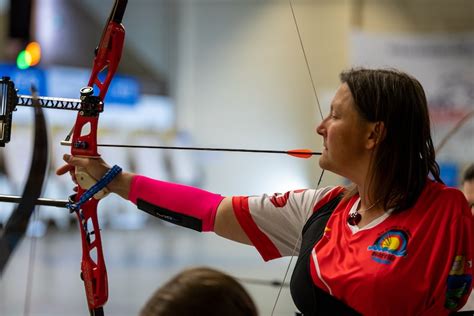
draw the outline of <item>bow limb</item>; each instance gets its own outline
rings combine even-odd
[[[117,69],[122,53],[125,31],[121,23],[126,6],[128,0],[116,0],[104,30],[99,44],[97,48],[88,87],[81,89],[81,97],[85,106],[79,111],[73,130],[71,151],[71,155],[95,158],[100,158],[97,148],[97,135],[99,114],[103,111],[103,103],[110,83]],[[90,315],[103,315],[103,308],[108,298],[108,286],[106,269],[97,214],[98,199],[92,197],[76,211],[82,243],[81,278],[84,284]],[[77,193],[71,197],[76,203],[87,190],[79,184]],[[98,88],[98,95],[94,96],[94,88]]]
[[[315,81],[313,77],[306,52],[303,42],[299,27],[298,21],[295,12],[293,2],[292,0],[288,0],[289,7],[291,11],[292,16],[296,31],[300,45],[300,48],[305,62],[312,88],[316,104],[320,114],[321,120],[324,119],[321,108],[318,95],[316,90],[316,86]],[[292,253],[288,264],[285,270],[283,278],[280,284],[278,292],[272,309],[271,316],[275,314],[277,304],[289,273],[293,258],[296,253],[297,248],[301,242],[301,233],[298,238],[293,247]],[[324,175],[324,169],[322,169],[317,181],[316,190],[319,188]]]
[[[46,124],[42,109],[36,97],[36,91],[33,91],[34,113],[35,121],[33,153],[28,178],[20,201],[7,222],[0,238],[0,275],[2,274],[8,261],[18,244],[25,235],[29,220],[35,208],[36,202],[41,193],[48,166],[48,144]]]

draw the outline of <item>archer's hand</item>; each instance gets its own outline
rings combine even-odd
[[[56,175],[63,175],[69,172],[74,183],[77,184],[77,181],[75,173],[76,167],[87,173],[93,178],[97,180],[102,178],[111,167],[101,158],[92,158],[76,157],[68,154],[64,154],[62,159],[67,163],[56,170]],[[115,178],[107,187],[111,191],[127,199],[132,179],[134,174],[123,172]]]
[[[67,154],[63,154],[63,160],[67,163],[56,170],[56,175],[63,175],[69,172],[75,184],[77,184],[75,175],[75,171],[76,167],[79,167],[89,174],[92,178],[97,179],[101,179],[104,174],[111,168],[103,159],[99,158],[89,158],[77,157]]]

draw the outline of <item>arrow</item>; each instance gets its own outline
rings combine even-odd
[[[297,158],[301,158],[305,159],[310,158],[314,155],[321,155],[321,152],[314,152],[309,149],[295,149],[286,151],[282,150],[264,150],[252,149],[230,148],[201,147],[191,147],[169,146],[159,146],[143,145],[121,144],[97,144],[97,146],[102,147],[125,148],[141,148],[152,149],[175,150],[204,151],[236,152],[255,153],[261,153],[284,154],[289,155]],[[71,141],[61,141],[61,145],[66,146],[71,146]]]

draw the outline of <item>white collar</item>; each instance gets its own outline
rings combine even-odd
[[[374,219],[369,223],[361,228],[357,225],[350,225],[350,224],[346,222],[346,224],[349,228],[353,234],[354,234],[360,231],[369,229],[374,227],[378,225],[384,221],[384,220],[390,216],[394,209],[395,208],[391,208],[382,215]],[[347,215],[357,213],[357,210],[361,201],[360,197],[359,196],[350,209]]]

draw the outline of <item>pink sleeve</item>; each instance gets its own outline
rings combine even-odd
[[[224,198],[223,196],[193,187],[184,185],[161,181],[138,175],[133,177],[129,194],[128,199],[139,207],[138,208],[152,215],[175,224],[199,231],[213,231],[215,218],[218,206]]]

